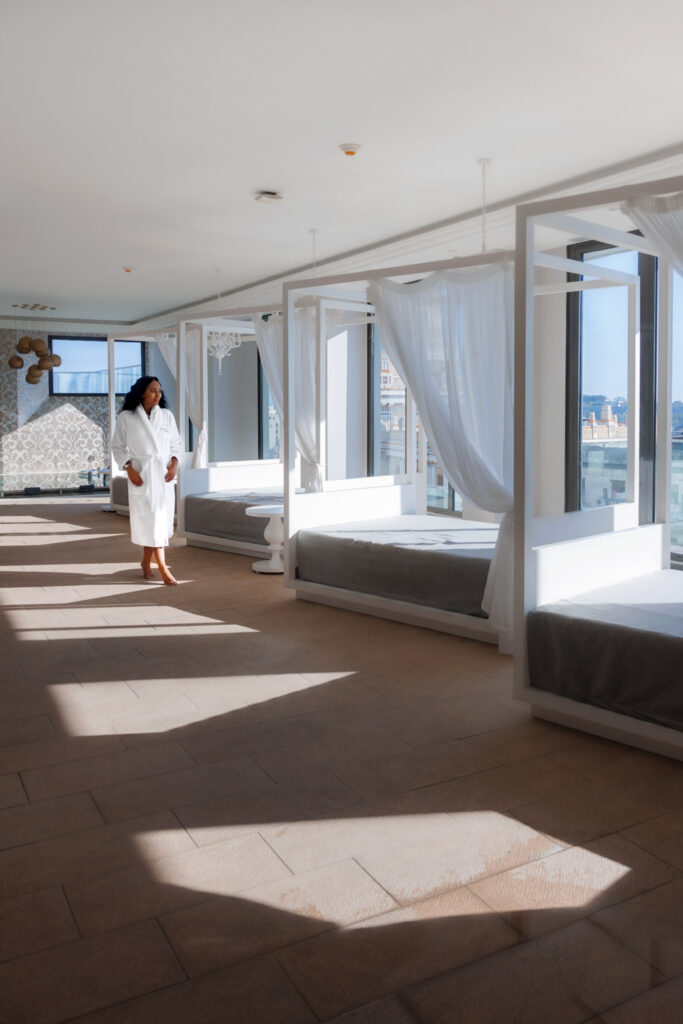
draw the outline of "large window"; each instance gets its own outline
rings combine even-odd
[[[568,294],[568,303],[565,506],[567,511],[617,504],[626,501],[628,430],[628,295],[626,287],[610,287]],[[641,348],[640,373],[640,523],[652,522],[654,514],[655,392],[656,262],[652,257],[606,247],[596,242],[568,247],[570,257],[640,276]]]
[[[463,508],[463,503],[461,495],[455,491],[445,475],[444,471],[431,447],[427,439],[426,450],[427,490],[427,503],[429,511],[462,516]]]
[[[374,325],[370,325],[369,364],[369,384],[368,389],[370,429],[368,433],[369,443],[369,475],[375,476],[406,474],[406,387],[389,358],[375,330]]]
[[[281,455],[281,422],[273,401],[269,385],[259,357],[258,362],[258,390],[259,418],[258,455],[259,459],[279,459]]]
[[[372,324],[369,328],[369,381],[370,455],[369,459],[370,475],[401,475],[406,473],[406,411],[407,391],[404,383],[392,363]],[[424,438],[425,448],[427,483],[427,505],[429,511],[458,515],[462,515],[462,499],[450,484],[432,449],[428,438]],[[417,431],[423,427],[418,420]]]
[[[60,357],[61,365],[50,371],[50,395],[102,395],[108,393],[108,363],[107,340],[100,338],[80,338],[49,336],[49,343],[52,353]],[[115,341],[115,394],[126,394],[132,385],[145,371],[144,346],[142,342],[132,341]]]
[[[673,312],[672,390],[672,436],[671,503],[671,532],[672,560],[683,565],[683,278],[674,273]]]

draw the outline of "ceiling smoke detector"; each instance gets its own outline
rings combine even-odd
[[[266,203],[277,203],[283,200],[283,195],[277,191],[271,190],[261,190],[256,192],[254,197],[255,201]]]
[[[351,143],[347,143],[345,144],[341,144],[339,147],[346,156],[353,156],[361,149],[360,145]]]

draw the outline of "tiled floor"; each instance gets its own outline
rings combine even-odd
[[[254,575],[247,558],[180,546],[169,552],[179,588],[142,581],[125,519],[102,512],[100,498],[0,502],[0,1018],[4,1024],[307,1024],[324,1021],[339,1024],[679,1024],[683,1019],[683,765],[534,720],[510,698],[510,662],[485,645],[294,600],[279,578]]]

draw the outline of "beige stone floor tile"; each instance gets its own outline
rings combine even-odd
[[[28,799],[26,792],[23,787],[18,773],[13,773],[0,776],[0,809],[11,807],[26,803]]]
[[[673,880],[678,874],[670,866],[646,853],[620,836],[612,835],[588,843],[583,847],[574,847],[474,883],[470,887],[475,894],[526,936],[532,938],[595,913],[598,909],[618,903],[646,890],[651,889]]]
[[[410,748],[402,741],[381,730],[372,727],[363,728],[302,743],[292,746],[273,748],[256,752],[251,755],[253,759],[269,776],[277,781],[284,781],[323,770],[333,770],[350,762],[357,762],[369,758],[388,757],[409,752]]]
[[[355,856],[358,861],[399,903],[410,903],[417,899],[425,898],[546,856],[558,850],[558,845],[539,833],[500,813],[477,811],[451,816],[451,830],[438,830],[431,834],[417,825],[412,835],[407,835],[401,845],[384,847],[380,844]]]
[[[460,738],[514,725],[519,721],[520,715],[502,707],[494,701],[470,696],[451,700],[434,700],[427,702],[413,699],[378,713],[377,721],[379,725],[398,738],[414,747],[448,742]]]
[[[0,850],[54,836],[67,834],[89,828],[102,822],[102,817],[89,794],[76,794],[19,806],[11,807],[0,811]]]
[[[618,831],[645,820],[657,813],[646,800],[639,800],[622,787],[604,786],[586,781],[580,788],[543,800],[515,808],[514,815],[531,826],[572,845],[582,843]]]
[[[418,981],[513,945],[519,940],[518,934],[466,890],[461,889],[405,908],[389,912],[369,921],[322,935],[279,951],[276,956],[296,987],[322,1021],[394,993]]]
[[[8,960],[78,939],[80,936],[61,888],[57,887],[7,900],[0,901],[0,920],[2,924],[0,931],[0,961]]]
[[[369,799],[430,785],[496,767],[496,762],[479,751],[479,739],[474,737],[440,745],[436,747],[383,758],[371,759],[344,765],[334,770],[338,777],[353,790],[365,799]]]
[[[397,907],[395,901],[353,861],[346,861],[309,873],[286,878],[250,889],[240,897],[215,900],[162,916],[160,922],[187,973],[193,976],[293,944],[325,931],[376,916]]]
[[[585,785],[584,781],[574,773],[551,762],[547,757],[542,756],[477,772],[464,777],[435,785],[421,791],[423,797],[432,807],[449,812],[484,810],[508,811],[531,802],[555,797],[559,799],[566,795],[575,793]],[[485,744],[486,736],[476,737],[479,751]]]
[[[391,997],[351,1011],[326,1022],[326,1024],[418,1024],[417,1019],[408,1009],[405,1004],[395,997]]]
[[[672,882],[599,912],[592,919],[601,929],[636,953],[664,975],[673,976],[683,973],[683,877]]]
[[[331,729],[326,729],[311,715],[299,715],[280,720],[267,721],[257,718],[243,724],[229,712],[218,724],[216,729],[180,736],[180,743],[198,764],[209,764],[239,754],[251,755],[262,751],[309,742],[330,735]]]
[[[113,822],[175,808],[240,791],[273,786],[272,780],[248,757],[237,756],[221,762],[110,785],[94,789],[92,795],[106,821]]]
[[[198,846],[224,841],[235,836],[286,823],[316,819],[360,804],[359,798],[330,773],[316,773],[315,775],[288,783],[277,784],[267,788],[236,793],[220,799],[194,803],[177,809],[175,814]]]
[[[237,897],[246,890],[283,877],[291,877],[291,872],[255,832],[228,841],[186,851],[146,863],[140,858],[138,864],[103,875],[83,883],[68,884],[65,889],[71,908],[82,934],[99,933],[195,904],[203,903],[214,896]]]
[[[52,736],[44,739],[4,746],[0,750],[0,774],[23,771],[102,755],[124,749],[122,741],[113,735]]]
[[[565,748],[570,748],[585,742],[585,735],[577,731],[537,719],[532,719],[527,721],[513,724],[507,728],[500,728],[486,737],[482,749],[500,763],[506,764],[550,753]]]
[[[606,741],[595,739],[557,753],[555,759],[595,782],[629,790],[629,796],[647,803],[653,816],[676,808],[683,808],[683,763],[671,759]]]
[[[625,829],[623,834],[630,840],[639,846],[683,871],[683,809],[663,815],[644,822],[631,828]]]
[[[166,812],[113,825],[102,824],[70,834],[56,836],[0,851],[0,898],[7,898],[16,894],[34,892],[40,889],[61,884],[79,884],[86,880],[121,869],[151,864],[155,860],[195,848],[195,844],[171,813]]]
[[[314,679],[316,672],[300,676],[304,681],[304,687],[292,693],[287,693],[275,698],[260,699],[255,707],[261,717],[268,720],[329,708],[351,706],[360,714],[381,705],[383,701],[373,690],[353,678],[334,680],[324,683],[316,683]]]
[[[6,1021],[16,1024],[56,1024],[100,1008],[180,981],[184,974],[155,921],[135,926],[90,939],[71,942],[0,965],[0,1001]]]
[[[171,742],[132,750],[126,749],[105,755],[29,771],[22,773],[22,779],[27,792],[32,801],[90,790],[103,786],[196,767],[191,757],[175,742]]]
[[[646,993],[603,1013],[599,1019],[604,1024],[680,1024],[682,1019],[683,995],[683,978],[678,978],[672,981],[668,981]],[[597,1018],[594,1024],[598,1024]]]
[[[57,735],[50,719],[47,715],[29,717],[16,719],[9,722],[0,720],[0,747],[7,745],[14,745],[18,743],[44,739]]]
[[[317,1024],[316,1019],[279,967],[270,957],[263,957],[172,986],[153,994],[78,1019],[78,1024]]]
[[[647,990],[661,981],[661,975],[587,921],[579,921],[565,928],[405,990],[400,994],[423,1024],[492,1024],[579,1024],[612,1006]]]
[[[54,710],[54,703],[44,684],[45,678],[44,672],[42,676],[43,681],[40,685],[30,681],[24,676],[21,681],[14,679],[10,682],[0,683],[0,721],[7,722],[22,720],[26,717],[33,716],[50,715]],[[75,682],[74,674],[69,674],[70,681]]]

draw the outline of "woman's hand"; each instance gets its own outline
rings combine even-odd
[[[173,457],[170,463],[167,468],[167,471],[165,477],[165,482],[169,483],[176,477],[177,473],[178,461],[176,457]]]
[[[142,486],[143,480],[140,474],[132,465],[128,465],[126,468],[127,475],[129,480],[134,486],[138,487]]]

